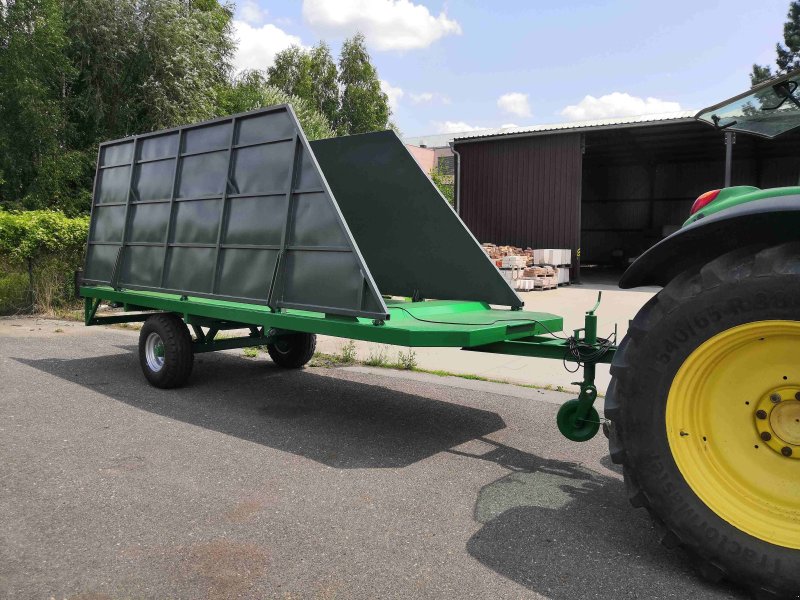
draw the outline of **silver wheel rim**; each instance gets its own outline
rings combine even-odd
[[[163,342],[160,336],[157,333],[153,332],[148,335],[145,344],[145,356],[148,367],[151,371],[156,372],[160,371],[163,367],[165,362],[164,353],[165,355],[165,350]]]

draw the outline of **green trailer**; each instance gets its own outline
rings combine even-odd
[[[586,312],[584,328],[564,334],[561,316],[524,310],[521,300],[392,131],[308,142],[290,106],[275,107],[105,143],[100,146],[85,269],[78,289],[85,300],[85,325],[141,321],[139,356],[144,375],[153,386],[174,389],[190,378],[194,353],[264,345],[277,366],[291,369],[303,367],[313,356],[317,334],[414,347],[453,347],[471,351],[556,359],[583,369],[578,397],[562,405],[556,425],[570,440],[587,441],[601,428],[594,377],[597,363],[611,363],[613,379],[606,398],[603,425],[614,461],[622,464],[632,504],[649,509],[667,545],[685,548],[706,577],[736,580],[763,597],[794,597],[800,589],[800,429],[800,276],[800,187],[766,191],[737,187],[701,196],[684,228],[646,252],[623,276],[622,287],[653,284],[665,287],[634,319],[619,349],[614,332],[598,337],[596,307]],[[800,124],[800,101],[795,97],[796,77],[777,80],[698,115],[716,127],[771,136]],[[99,313],[102,302],[120,305],[123,313]],[[233,330],[246,332],[234,338],[219,334]]]

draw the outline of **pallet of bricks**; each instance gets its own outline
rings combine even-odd
[[[538,250],[533,250],[533,265],[545,265],[550,266],[555,269],[559,286],[570,285],[570,279],[571,257],[572,253],[570,249],[542,249]]]
[[[530,248],[523,249],[515,246],[499,246],[485,242],[482,246],[489,257],[496,265],[505,278],[513,288],[519,291],[542,291],[556,288],[558,284],[558,276],[557,271],[554,267],[536,265],[534,255],[535,251]]]

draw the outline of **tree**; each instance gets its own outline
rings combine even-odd
[[[330,51],[329,47],[323,40],[310,50],[309,74],[313,87],[312,101],[316,109],[327,118],[330,123],[336,122],[340,108],[340,104],[337,68]]]
[[[234,48],[231,27],[232,10],[214,0],[91,0],[66,0],[71,43],[67,51],[71,62],[78,67],[79,75],[72,90],[70,102],[71,116],[85,138],[76,142],[90,143],[103,139],[162,128],[207,118],[215,113],[218,95],[228,80]]]
[[[39,173],[57,171],[68,176],[61,182],[68,193],[71,180],[75,174],[75,157],[65,147],[63,96],[74,72],[64,54],[67,43],[61,3],[57,0],[11,0],[0,11],[0,171],[2,182],[0,201],[6,197],[19,198],[26,194]],[[52,182],[40,181],[38,186],[54,193]],[[59,203],[64,198],[56,198]]]
[[[334,132],[325,116],[318,111],[313,105],[304,99],[287,93],[283,90],[269,84],[268,80],[260,71],[245,71],[237,77],[220,98],[219,114],[230,114],[252,110],[266,106],[278,104],[291,104],[308,139],[320,139],[334,136]]]
[[[267,80],[270,85],[288,94],[303,97],[309,100],[313,89],[310,73],[310,59],[308,53],[297,45],[293,45],[277,53],[273,65],[267,69]]]
[[[370,57],[366,48],[364,36],[360,33],[343,42],[339,63],[339,82],[342,88],[341,110],[336,124],[339,134],[354,134],[386,129],[390,127],[389,120],[391,113],[388,103],[388,97],[381,89],[376,69],[371,63]]]
[[[787,15],[787,20],[784,24],[784,42],[785,46],[780,43],[776,43],[776,63],[778,68],[775,75],[782,75],[800,67],[800,1],[795,0],[790,3]],[[774,76],[770,66],[754,64],[750,77],[753,86],[768,80]]]
[[[751,86],[754,87],[759,84],[772,78],[773,76],[770,66],[767,65],[765,66],[754,64],[751,72],[750,77]]]
[[[73,213],[88,209],[96,147],[99,141],[209,118],[217,113],[219,98],[228,84],[234,47],[231,30],[232,8],[213,0],[3,0],[0,4],[0,180],[0,206],[29,208],[56,207]]]
[[[294,45],[278,53],[273,65],[267,69],[267,80],[269,84],[281,90],[285,93],[306,100],[331,123],[336,123],[340,106],[337,68],[328,46],[324,41],[321,41],[308,52]]]

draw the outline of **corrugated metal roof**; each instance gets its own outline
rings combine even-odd
[[[505,131],[503,128],[489,128],[461,132],[441,133],[422,135],[418,136],[404,137],[402,141],[406,144],[431,148],[441,148],[446,147],[453,141],[455,136],[459,138],[473,134],[478,135],[490,135]]]
[[[434,134],[404,138],[404,143],[419,146],[424,145],[431,148],[445,147],[454,140],[463,141],[506,136],[521,136],[558,131],[593,128],[613,128],[680,120],[690,121],[694,119],[695,111],[680,111],[670,113],[650,114],[637,116],[547,124],[522,127],[485,129],[444,134]]]

